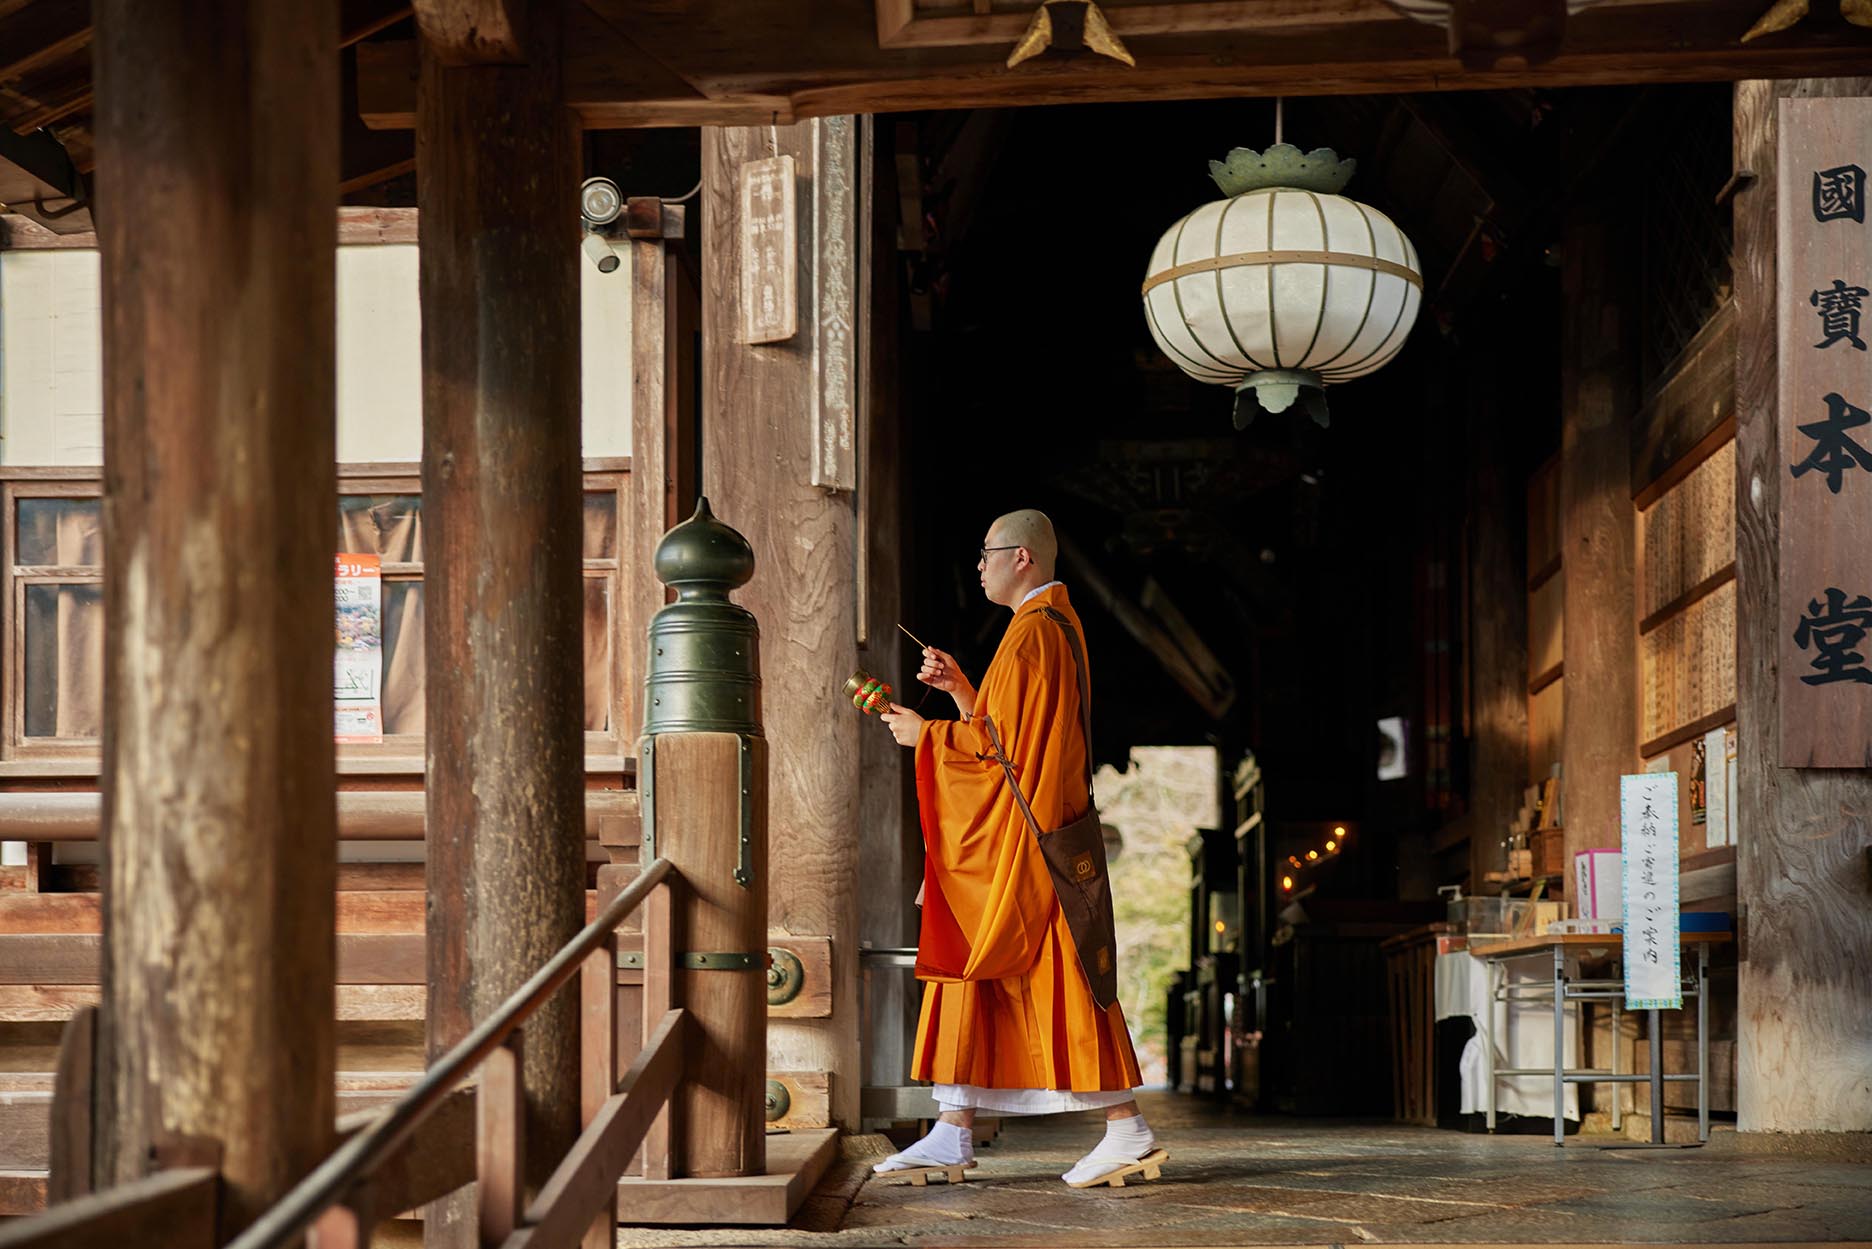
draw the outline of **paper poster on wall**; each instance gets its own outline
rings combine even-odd
[[[339,554],[336,558],[335,600],[336,606],[336,643],[334,665],[334,733],[337,742],[380,742],[384,739],[381,700],[382,662],[382,618],[381,563],[377,555]]]
[[[1729,844],[1729,783],[1730,761],[1727,753],[1725,729],[1709,731],[1702,743],[1708,770],[1706,848],[1716,848]]]
[[[1728,829],[1727,844],[1739,846],[1738,755],[1738,737],[1736,728],[1724,729],[1724,751],[1727,795]]]
[[[1667,772],[1626,775],[1621,778],[1621,853],[1623,905],[1623,956],[1626,1006],[1632,1009],[1680,1009],[1683,1003],[1680,964],[1678,774]]]

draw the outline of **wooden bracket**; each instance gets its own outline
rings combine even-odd
[[[769,1071],[766,1078],[784,1089],[784,1111],[779,1118],[768,1119],[768,1127],[788,1130],[830,1126],[829,1074],[822,1072],[779,1072]]]
[[[414,0],[413,6],[420,30],[439,60],[450,65],[516,64],[525,60],[524,45],[526,0]]]

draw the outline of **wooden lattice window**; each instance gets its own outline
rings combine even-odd
[[[96,470],[8,470],[0,483],[5,509],[6,729],[0,746],[17,771],[30,771],[33,761],[95,764],[101,741],[103,645],[101,481]],[[383,574],[383,743],[340,744],[338,756],[372,770],[421,770],[423,751],[423,532],[420,481],[413,465],[364,465],[341,468],[337,506],[337,551],[378,555]],[[583,494],[583,592],[586,755],[609,762],[622,751],[615,728],[620,719],[623,676],[613,634],[617,600],[622,467],[588,461]]]
[[[6,709],[5,752],[8,758],[28,759],[97,754],[101,737],[103,633],[101,491],[97,478],[42,470],[4,484],[4,539],[6,547]]]

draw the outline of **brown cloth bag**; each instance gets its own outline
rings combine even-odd
[[[1041,847],[1095,1002],[1104,1010],[1117,1000],[1115,919],[1101,823],[1092,796],[1090,693],[1083,646],[1077,633],[1065,616],[1049,606],[1039,609],[1063,629],[1073,652],[1078,676],[1086,750],[1088,810],[1073,822],[1050,832],[1041,829],[1019,785],[991,717],[982,717],[997,759],[1005,771],[1016,800]]]

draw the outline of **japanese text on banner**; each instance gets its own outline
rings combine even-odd
[[[1621,778],[1621,837],[1624,911],[1623,956],[1626,1006],[1632,1009],[1681,1009],[1683,1002],[1680,962],[1678,774],[1671,772],[1626,775]]]

